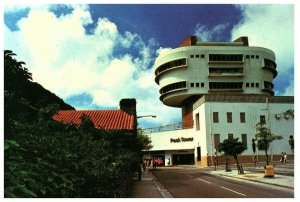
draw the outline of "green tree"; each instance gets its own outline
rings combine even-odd
[[[5,94],[9,96],[13,96],[16,92],[17,93],[21,94],[24,89],[25,85],[24,84],[29,81],[32,80],[32,75],[25,66],[24,68],[23,65],[25,65],[25,62],[19,61],[18,61],[12,57],[17,55],[10,50],[5,50],[4,53],[4,86]]]
[[[255,138],[258,142],[258,147],[260,150],[264,150],[266,158],[266,165],[269,165],[268,151],[272,142],[275,140],[279,140],[284,138],[283,137],[279,135],[274,135],[269,128],[266,127],[266,123],[264,122],[260,122],[256,124],[256,131]]]
[[[141,146],[141,149],[145,151],[147,151],[151,149],[152,147],[153,149],[153,145],[151,145],[151,141],[152,142],[150,138],[149,137],[149,136],[143,134],[143,130],[139,128],[137,132],[137,136],[138,142]]]
[[[290,117],[294,118],[294,109],[290,109],[288,110],[283,113],[285,117],[286,116],[292,116]]]
[[[231,139],[226,139],[221,143],[220,143],[219,147],[219,151],[223,152],[225,156],[231,155],[236,160],[238,173],[241,174],[243,174],[243,171],[240,165],[239,166],[238,155],[239,155],[243,153],[246,149],[245,145],[241,142],[238,141],[238,138],[235,138]]]

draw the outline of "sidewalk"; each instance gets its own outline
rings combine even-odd
[[[156,179],[155,176],[152,175],[151,171],[147,169],[146,171],[142,173],[142,176],[141,181],[137,181],[137,180],[134,181],[130,192],[128,196],[128,198],[172,198],[172,195],[165,189],[163,187]]]
[[[294,176],[278,175],[276,175],[276,171],[273,178],[270,178],[264,177],[264,173],[260,173],[251,171],[245,171],[245,174],[238,174],[237,170],[233,170],[229,172],[227,172],[224,170],[218,170],[216,171],[210,171],[211,174],[216,175],[234,178],[256,182],[267,184],[274,185],[282,187],[290,188],[294,188]]]

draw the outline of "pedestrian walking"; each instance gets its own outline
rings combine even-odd
[[[288,154],[284,153],[284,163],[287,163],[287,155]]]
[[[284,159],[284,153],[282,152],[281,154],[280,163],[283,163]]]

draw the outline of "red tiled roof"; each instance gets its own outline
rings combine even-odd
[[[116,130],[123,130],[121,129],[133,130],[134,120],[134,116],[130,115],[125,112],[121,110],[62,110],[52,117],[52,118],[57,121],[61,121],[64,123],[71,123],[76,125],[80,125],[81,123],[81,119],[80,119],[84,114],[89,117],[93,121],[95,128],[101,129]]]

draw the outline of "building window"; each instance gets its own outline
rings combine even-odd
[[[250,55],[246,55],[246,59],[249,59],[250,57]]]
[[[256,55],[256,59],[259,59],[259,55]]]
[[[204,56],[202,53],[201,58],[205,58],[205,54]]]
[[[194,55],[190,55],[190,58],[194,58]]]
[[[219,122],[218,113],[219,112],[213,112],[213,121],[214,123],[218,123]]]
[[[224,61],[222,62],[227,61],[243,61],[243,55],[241,54],[209,54],[209,61]]]
[[[259,83],[256,83],[256,87],[258,88],[259,87]]]
[[[200,130],[200,124],[199,113],[197,113],[195,117],[196,123],[196,129],[197,131]]]
[[[234,74],[242,74],[243,72],[243,68],[237,67],[223,68],[225,67],[213,67],[209,68],[209,73],[212,74],[210,73],[219,74],[225,73]]]
[[[242,137],[242,142],[247,150],[247,134],[243,134],[241,135]]]
[[[241,123],[245,123],[245,112],[240,112],[240,121]]]
[[[204,87],[204,83],[201,83],[201,87]]]
[[[199,55],[197,53],[196,58],[199,58]]]
[[[233,138],[233,134],[231,133],[228,134],[228,139],[232,140]]]
[[[199,87],[199,83],[197,81],[196,86],[197,87]]]
[[[260,118],[260,123],[265,124],[266,123],[265,116],[266,115],[261,115]]]
[[[254,55],[251,55],[252,60],[254,57]]]
[[[190,83],[190,86],[193,87],[194,87],[194,83]]]
[[[232,123],[232,112],[227,112],[227,123]]]
[[[254,87],[254,83],[251,83],[251,87]]]
[[[220,134],[214,134],[214,146],[217,151],[220,144]]]
[[[246,83],[246,87],[249,87],[249,83]]]
[[[209,82],[209,89],[242,89],[243,83],[244,82]]]

